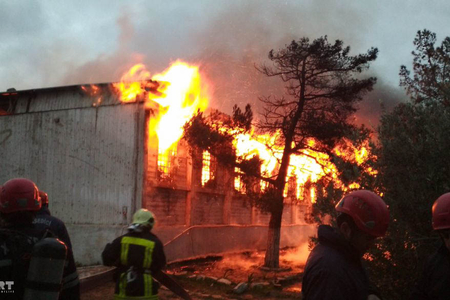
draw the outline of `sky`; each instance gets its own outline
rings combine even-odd
[[[233,104],[244,105],[250,102],[258,113],[258,96],[282,95],[283,89],[278,78],[266,78],[255,69],[255,65],[270,64],[267,53],[272,49],[277,50],[294,40],[306,37],[313,39],[326,35],[331,43],[338,38],[349,46],[353,55],[364,53],[373,46],[379,48],[379,56],[364,75],[377,77],[378,81],[374,89],[362,102],[357,117],[360,121],[370,125],[376,124],[381,111],[381,104],[388,109],[407,98],[404,89],[399,87],[399,71],[401,64],[411,68],[412,62],[413,40],[418,30],[428,29],[436,33],[439,42],[445,37],[450,35],[450,1],[442,0],[338,0],[264,0],[174,0],[116,1],[90,0],[64,1],[48,0],[42,1],[0,0],[0,91],[5,91],[9,88],[20,90],[78,84],[99,83],[119,81],[122,74],[136,63],[144,63],[152,74],[160,73],[178,59],[197,65],[211,86],[211,106],[230,114]]]

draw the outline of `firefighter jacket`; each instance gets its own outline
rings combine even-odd
[[[303,300],[321,300],[325,299],[344,300],[367,300],[369,294],[375,294],[370,287],[368,278],[365,270],[362,265],[360,256],[356,249],[350,244],[337,232],[332,227],[325,225],[320,225],[318,231],[318,243],[311,252],[307,260],[304,272],[302,287]]]
[[[427,261],[421,277],[417,283],[415,288],[411,296],[410,300],[446,300],[450,299],[450,253],[444,244],[443,244],[436,253],[431,256]]]
[[[152,275],[160,271],[166,265],[166,259],[161,241],[153,234],[149,231],[143,232],[130,232],[115,239],[111,244],[107,244],[102,254],[103,264],[109,266],[117,266],[115,277],[116,283],[114,299],[128,299],[151,300],[158,299],[157,293],[158,293],[159,284],[153,280]]]
[[[70,238],[64,222],[56,217],[52,216],[48,208],[43,206],[38,212],[33,222],[36,228],[43,230],[48,229],[54,234],[55,234],[57,238],[64,242],[68,247],[72,249],[72,246]]]
[[[45,283],[33,282],[26,282],[32,252],[34,244],[46,236],[47,232],[37,228],[30,224],[4,228],[0,229],[0,281],[13,281],[13,292],[5,293],[5,290],[0,291],[0,299],[22,299],[26,285],[38,291],[42,288],[47,292],[50,288],[60,292],[59,300],[80,300],[80,286],[72,251],[69,247],[67,250],[67,256],[64,268],[62,282],[61,286],[56,286],[52,287],[46,286],[44,288]]]

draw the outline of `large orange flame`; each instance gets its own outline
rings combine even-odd
[[[239,157],[251,158],[257,154],[262,161],[261,170],[261,174],[266,177],[276,176],[283,153],[283,148],[274,146],[274,141],[277,137],[277,134],[273,135],[239,134],[234,141],[234,144],[238,158]],[[291,178],[295,180],[296,199],[304,199],[303,191],[303,187],[307,181],[315,182],[327,173],[331,173],[335,176],[335,167],[331,163],[327,163],[329,158],[324,154],[311,151],[305,151],[305,155],[291,155],[286,182],[290,182]],[[309,196],[313,203],[315,200],[315,194],[312,190]],[[288,193],[288,186],[286,186],[285,193],[286,197]]]
[[[334,180],[336,185],[346,190],[351,189],[357,189],[361,186],[356,182],[352,183],[346,186],[337,179],[337,169],[335,165],[330,162],[330,157],[326,154],[309,150],[304,150],[302,155],[291,155],[288,169],[288,173],[285,179],[287,183],[284,193],[287,197],[289,188],[294,188],[296,198],[302,200],[306,196],[311,202],[315,203],[316,193],[315,188],[311,188],[308,192],[304,190],[305,184],[309,181],[313,183],[316,182],[325,175],[329,176]],[[283,152],[283,148],[274,146],[274,141],[280,133],[272,135],[259,135],[251,133],[249,134],[239,134],[234,141],[234,145],[238,157],[249,158],[258,155],[262,161],[261,170],[261,174],[266,177],[276,176]],[[364,144],[359,148],[355,147],[350,141],[345,140],[343,146],[334,148],[334,153],[338,156],[343,157],[360,165],[364,164],[367,160],[375,158],[368,150],[370,145]],[[372,175],[377,175],[376,171],[369,167],[365,170]],[[235,188],[239,190],[242,187],[240,181],[235,181]],[[316,141],[312,139],[308,141],[309,146],[313,147]],[[295,187],[288,186],[295,182]],[[265,188],[263,182],[261,187]]]
[[[120,98],[122,102],[130,102],[137,101],[141,96],[145,103],[145,107],[151,110],[151,115],[148,127],[149,134],[156,133],[159,141],[159,153],[165,153],[181,138],[183,125],[190,119],[197,110],[203,111],[207,106],[208,102],[207,91],[207,85],[201,81],[198,67],[189,65],[181,61],[177,61],[161,74],[157,74],[152,77],[143,64],[139,64],[135,65],[122,77],[121,82],[113,85],[120,93]]]
[[[182,127],[198,110],[203,111],[207,108],[208,100],[208,91],[207,86],[201,79],[198,67],[189,65],[178,60],[162,73],[151,76],[143,64],[134,65],[122,78],[121,82],[112,85],[119,91],[121,102],[144,101],[146,108],[151,110],[151,116],[148,125],[148,133],[157,135],[159,144],[158,149],[160,154],[166,155],[172,147],[182,136]],[[306,194],[311,202],[315,202],[316,192],[313,187],[308,191],[303,190],[306,182],[315,182],[325,175],[330,176],[336,180],[337,176],[337,169],[330,161],[329,157],[325,154],[308,150],[302,155],[291,155],[290,164],[286,180],[290,185],[295,184],[296,198],[302,200]],[[256,155],[262,160],[261,175],[267,177],[276,176],[283,151],[282,147],[275,147],[275,141],[280,133],[272,135],[251,133],[237,135],[234,141],[234,145],[238,157],[250,158]],[[359,165],[363,164],[370,157],[367,144],[358,149],[348,142],[344,147],[335,149],[336,156],[349,157]],[[358,183],[353,183],[349,186],[343,188],[359,188]],[[161,161],[161,167],[168,167],[169,161]],[[240,181],[236,179],[235,186],[238,190],[241,186]],[[210,179],[208,174],[202,180],[203,184]],[[315,142],[312,138],[308,143],[313,148]],[[262,182],[260,187],[264,189],[266,185]],[[367,170],[373,174],[377,173],[372,170]],[[210,170],[203,170],[209,174]],[[288,194],[287,188],[284,195]]]

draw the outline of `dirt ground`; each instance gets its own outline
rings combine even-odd
[[[244,253],[219,257],[211,257],[169,265],[165,271],[186,288],[194,299],[263,299],[267,300],[284,299],[301,299],[300,293],[301,289],[301,278],[305,259],[305,248],[280,250],[280,270],[274,271],[262,270],[264,256],[263,252]],[[81,300],[101,300],[112,299],[114,291],[114,283],[110,282],[86,293],[82,294]],[[242,294],[236,295],[232,289],[240,282],[252,283],[257,286],[248,289]],[[180,299],[164,287],[159,290],[159,299]],[[219,283],[215,280],[223,278],[232,281],[230,285]]]

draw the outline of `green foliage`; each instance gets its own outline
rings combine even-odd
[[[382,117],[379,131],[382,148],[379,164],[383,173],[383,184],[386,190],[386,196],[392,200],[392,209],[398,208],[400,212],[414,207],[414,209],[404,222],[413,232],[422,236],[428,235],[430,228],[431,205],[440,195],[450,190],[450,109],[435,102],[427,106],[408,104],[399,105],[392,113]],[[428,218],[424,219],[424,213]]]
[[[203,112],[197,112],[191,119],[189,122],[184,125],[184,139],[191,145],[201,149],[209,151],[213,148],[220,145],[227,145],[231,143],[233,137],[226,132],[220,132],[219,129],[220,129],[214,121],[216,120],[215,115],[208,116],[208,120],[204,115]]]
[[[403,65],[400,71],[401,81],[411,98],[412,102],[398,105],[392,112],[383,114],[378,131],[380,147],[378,153],[377,167],[380,172],[380,179],[385,201],[389,206],[391,221],[387,236],[379,242],[378,247],[371,252],[373,260],[368,264],[374,280],[389,299],[404,299],[408,297],[417,279],[420,275],[423,263],[429,255],[435,251],[440,241],[432,231],[431,224],[431,208],[434,201],[442,194],[450,191],[450,123],[449,90],[450,74],[448,67],[450,60],[450,37],[445,38],[440,47],[435,47],[436,35],[427,30],[419,31],[414,42],[416,49],[413,53],[413,63],[414,77],[410,78],[410,72]]]
[[[400,85],[405,87],[408,93],[416,103],[426,102],[439,102],[446,106],[450,106],[450,37],[447,37],[442,41],[441,46],[435,46],[436,40],[436,34],[425,29],[418,32],[414,42],[417,50],[412,52],[414,57],[413,62],[414,77],[410,78],[410,72],[405,66],[401,66],[400,73]]]
[[[435,249],[438,239],[432,234],[431,221],[431,206],[437,198],[450,190],[450,123],[450,109],[437,101],[429,102],[427,106],[411,103],[398,105],[392,113],[382,116],[379,135],[381,145],[378,163],[382,176],[382,183],[385,193],[384,198],[389,206],[391,217],[391,222],[387,237],[382,241],[381,248],[390,252],[390,261],[380,261],[381,255],[376,256],[377,265],[372,264],[372,268],[379,285],[386,289],[394,299],[402,299],[402,295],[409,294],[414,284],[414,279],[418,278],[421,271],[422,263]]]
[[[191,118],[192,119],[183,126],[184,132],[183,137],[191,147],[193,151],[200,149],[204,151],[208,151],[217,158],[220,163],[228,165],[236,160],[236,157],[232,148],[233,134],[228,130],[231,126],[238,131],[239,127],[235,126],[234,122],[225,116],[217,112],[213,112],[209,116],[205,116],[202,112],[198,112]]]
[[[313,205],[312,215],[310,219],[315,223],[322,224],[327,217],[331,217],[330,221],[334,223],[336,215],[335,206],[340,199],[351,189],[367,189],[377,191],[380,189],[380,183],[378,179],[376,167],[376,155],[377,147],[371,139],[373,132],[364,126],[355,129],[347,135],[347,138],[341,140],[336,146],[340,153],[344,153],[344,155],[331,154],[331,162],[336,166],[337,174],[335,172],[336,178],[332,177],[331,173],[327,176],[322,177],[318,182],[314,184],[316,188],[316,201]],[[363,162],[358,161],[356,156],[354,155],[355,149],[361,149],[365,147],[368,155]],[[353,187],[354,182],[358,184],[358,187]]]
[[[260,101],[265,105],[263,115],[265,121],[258,125],[265,131],[274,132],[281,129],[283,136],[283,145],[290,145],[291,141],[295,143],[293,151],[310,148],[307,143],[308,138],[315,138],[318,142],[315,150],[325,152],[330,151],[353,127],[348,118],[356,111],[355,104],[360,101],[365,93],[371,90],[376,81],[375,77],[362,78],[359,73],[369,68],[369,64],[376,59],[378,50],[374,48],[369,49],[366,54],[361,54],[354,56],[349,55],[350,47],[345,47],[340,39],[331,44],[325,36],[311,41],[307,38],[302,38],[298,41],[293,41],[284,48],[277,51],[271,50],[268,57],[273,63],[273,67],[260,66],[260,71],[267,76],[279,76],[286,84],[286,95],[281,97],[260,97]],[[354,76],[358,74],[358,78]]]
[[[251,130],[253,117],[253,113],[250,104],[247,104],[244,112],[236,105],[233,106],[233,119],[235,123],[238,127],[244,129],[246,133],[247,132]]]
[[[283,206],[283,193],[286,182],[291,154],[300,154],[309,149],[329,153],[341,139],[354,129],[349,119],[356,110],[356,104],[366,92],[370,91],[376,82],[374,77],[364,78],[359,74],[368,68],[370,63],[376,59],[378,50],[374,48],[369,49],[366,54],[351,56],[349,47],[344,47],[342,41],[337,40],[333,43],[329,43],[326,36],[311,41],[307,38],[302,38],[277,51],[271,50],[268,56],[272,63],[272,67],[262,66],[258,69],[265,75],[279,77],[285,84],[285,95],[280,97],[260,97],[263,108],[262,119],[256,127],[265,134],[276,134],[277,138],[271,150],[282,149],[283,153],[276,174],[269,174],[270,178],[260,175],[258,164],[259,157],[233,157],[233,152],[230,148],[233,136],[251,129],[253,114],[249,105],[243,111],[235,105],[233,109],[233,118],[228,118],[218,114],[206,118],[199,112],[185,127],[185,138],[192,147],[207,150],[221,162],[242,169],[247,195],[262,209],[271,213],[271,219],[269,223],[268,245],[266,255],[265,266],[278,268],[279,232],[281,225]],[[269,187],[262,191],[259,187],[261,179],[269,183]],[[313,148],[309,142],[312,137],[316,142]]]
[[[389,206],[391,220],[387,234],[384,238],[377,240],[377,244],[365,256],[369,274],[374,284],[379,287],[386,299],[403,299],[408,298],[420,273],[424,261],[435,250],[440,242],[436,235],[432,233],[431,222],[431,208],[434,201],[442,194],[450,191],[450,71],[450,37],[445,38],[440,47],[435,47],[436,35],[427,30],[419,31],[414,42],[416,49],[413,53],[413,66],[414,76],[410,78],[410,71],[403,65],[400,70],[401,84],[405,88],[413,101],[399,105],[391,112],[382,114],[378,131],[378,145],[370,143],[370,150],[375,155],[362,165],[343,157],[333,156],[333,161],[339,171],[338,178],[344,186],[357,181],[361,187],[383,193],[383,198]],[[313,208],[314,222],[322,223],[325,216],[335,217],[334,205],[343,195],[343,186],[336,184],[336,180],[325,177],[318,183],[317,202]],[[352,143],[358,146],[369,136],[362,130],[349,137]],[[367,171],[369,167],[379,172],[375,175]]]
[[[277,189],[272,185],[268,186],[263,192],[259,191],[253,192],[251,191],[247,193],[253,204],[261,210],[266,212],[275,213],[279,212],[283,210],[283,198],[281,198]]]

